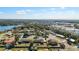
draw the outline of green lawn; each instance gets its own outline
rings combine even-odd
[[[30,43],[26,43],[28,44],[18,44],[14,46],[29,46]]]
[[[15,51],[28,51],[28,48],[13,48],[10,50]]]
[[[0,48],[0,51],[4,51],[6,49],[4,48]]]

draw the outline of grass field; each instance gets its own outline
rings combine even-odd
[[[1,47],[0,46],[0,51],[4,51],[6,49]]]
[[[28,51],[28,48],[13,48],[10,50],[15,51]]]

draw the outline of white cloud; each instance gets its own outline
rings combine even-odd
[[[25,10],[19,10],[15,12],[17,13],[15,14],[26,14]]]
[[[78,13],[75,13],[75,11],[74,10],[68,10],[68,11],[66,11],[65,12],[63,11],[63,12],[55,12],[55,11],[52,12],[52,11],[51,12],[50,11],[49,12],[42,13],[41,11],[40,13],[31,13],[33,11],[28,9],[27,10],[18,10],[18,11],[16,11],[16,14],[0,14],[0,19],[79,19],[79,14]],[[29,14],[30,13],[30,14]]]
[[[58,14],[50,15],[51,19],[79,19],[79,14],[68,14],[60,13],[62,14]]]
[[[17,9],[16,14],[24,14],[31,13],[31,10],[27,9],[28,10],[18,10]]]

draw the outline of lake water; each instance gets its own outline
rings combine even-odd
[[[3,31],[12,29],[16,26],[0,26],[0,31]]]

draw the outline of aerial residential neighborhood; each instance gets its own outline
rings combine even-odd
[[[8,52],[8,50],[15,51],[74,51],[79,50],[79,41],[78,30],[75,26],[74,27],[75,23],[67,23],[57,22],[54,24],[49,24],[51,25],[47,24],[40,24],[39,22],[37,23],[31,23],[19,25],[17,25],[11,29],[5,31],[1,31],[0,36],[0,50],[3,51],[7,50]],[[46,21],[45,19],[44,21]]]
[[[0,11],[4,13],[1,13],[0,16],[0,51],[78,51],[79,49],[79,15],[78,17],[79,8],[75,7],[68,7],[64,8],[58,7],[33,7],[35,8],[29,7],[8,7],[10,8],[4,7],[0,7]]]

